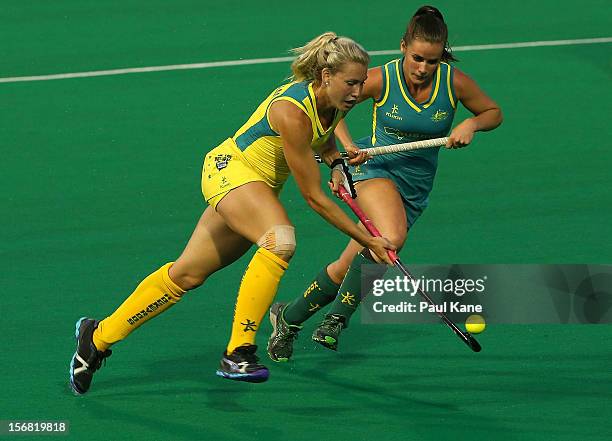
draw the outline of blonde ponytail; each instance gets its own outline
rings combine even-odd
[[[291,52],[297,55],[291,67],[293,74],[290,80],[297,81],[321,81],[321,72],[324,68],[328,68],[334,73],[338,71],[346,62],[355,62],[367,66],[369,62],[369,56],[363,47],[351,39],[346,37],[340,37],[332,32],[326,32],[313,39],[304,46],[293,49]]]

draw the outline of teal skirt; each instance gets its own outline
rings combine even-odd
[[[374,157],[364,164],[349,168],[355,182],[376,178],[387,178],[394,182],[403,202],[406,212],[409,228],[413,225],[429,203],[429,195],[432,190],[437,167],[439,148],[431,148],[410,152],[393,153]],[[369,137],[355,142],[358,147],[365,148],[370,147]]]

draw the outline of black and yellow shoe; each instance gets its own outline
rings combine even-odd
[[[331,350],[337,350],[339,336],[342,330],[345,326],[346,318],[337,314],[327,314],[321,323],[314,331],[312,336],[312,340]]]
[[[277,362],[286,362],[291,358],[293,351],[293,343],[302,327],[297,325],[291,325],[287,324],[283,317],[283,312],[286,307],[286,303],[274,303],[271,308],[269,316],[273,331],[268,341],[267,350],[270,359]]]
[[[238,347],[229,355],[225,352],[221,360],[219,369],[216,371],[216,375],[231,380],[257,383],[264,382],[269,378],[269,371],[265,366],[258,363],[259,360],[256,354],[257,345],[243,345]]]
[[[77,343],[75,352],[70,363],[70,385],[75,394],[84,394],[89,390],[94,373],[101,367],[103,361],[112,354],[112,350],[98,351],[93,342],[92,336],[94,331],[98,325],[98,321],[87,317],[83,317],[77,321],[76,326],[75,338]]]

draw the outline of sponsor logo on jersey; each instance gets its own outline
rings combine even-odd
[[[435,122],[439,122],[445,120],[448,116],[448,112],[446,111],[438,110],[432,115],[431,120]]]
[[[394,104],[392,107],[392,108],[391,112],[386,112],[386,116],[393,119],[402,121],[404,119],[397,113],[399,113],[399,109],[398,105]]]
[[[429,139],[437,137],[445,136],[445,132],[435,133],[424,133],[408,132],[404,132],[394,128],[385,126],[383,128],[385,134],[394,136],[401,141],[405,139],[415,140]]]

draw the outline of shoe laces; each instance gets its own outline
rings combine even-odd
[[[330,315],[325,316],[321,324],[321,327],[326,327],[331,328],[335,330],[341,330],[344,324],[344,321],[342,317],[334,314]]]
[[[287,339],[296,340],[298,337],[298,333],[301,329],[301,327],[293,325],[286,324],[287,326],[287,332],[283,334],[285,335],[282,337],[287,337]]]
[[[293,340],[298,338],[298,332],[302,329],[301,325],[290,324],[285,320],[284,315],[284,310],[286,309],[286,305],[281,312],[280,315],[280,320],[283,324],[286,330],[285,335]]]
[[[242,358],[250,364],[257,364],[260,358],[256,355],[257,345],[243,345],[234,349],[233,353],[238,353]]]
[[[102,364],[106,365],[106,359],[112,354],[111,350],[108,349],[104,351],[97,351],[95,352],[95,356],[93,362],[89,364],[91,365],[97,370],[101,368]]]

